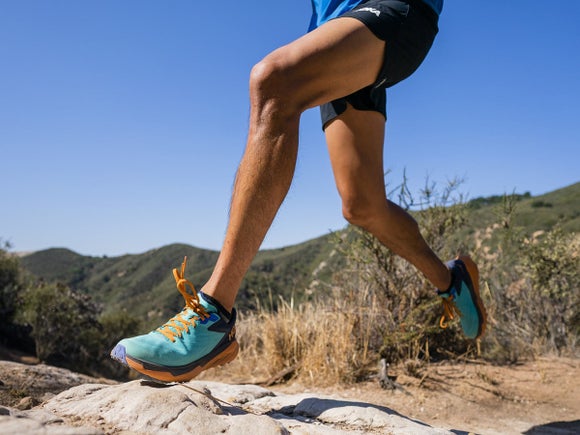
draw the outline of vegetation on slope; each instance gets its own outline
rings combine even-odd
[[[451,258],[459,251],[471,253],[480,267],[483,293],[489,314],[488,334],[478,343],[463,339],[457,325],[443,331],[438,327],[439,301],[433,297],[433,289],[410,265],[390,253],[370,235],[352,227],[301,244],[258,254],[241,288],[238,302],[242,320],[238,330],[243,351],[240,360],[244,366],[270,373],[291,368],[294,375],[333,382],[360,380],[375,370],[378,358],[389,362],[414,361],[410,368],[435,359],[482,357],[499,362],[511,362],[543,352],[575,353],[580,326],[580,263],[579,249],[580,183],[543,196],[507,195],[463,202],[454,183],[441,190],[430,185],[416,201],[402,188],[401,202],[412,208],[426,239],[443,258]],[[111,258],[82,256],[65,249],[46,250],[17,259],[5,245],[0,251],[0,340],[5,344],[26,347],[44,360],[86,372],[122,377],[127,374],[108,362],[107,352],[119,338],[149,330],[181,309],[183,302],[174,285],[171,269],[179,265],[183,256],[188,256],[188,276],[198,288],[208,279],[218,253],[176,243],[141,254]]]

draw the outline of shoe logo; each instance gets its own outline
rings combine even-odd
[[[369,12],[374,14],[378,17],[379,17],[381,12],[377,9],[370,7],[363,7],[365,8],[358,9],[354,12]]]
[[[204,325],[208,323],[209,322],[214,322],[220,320],[220,318],[217,314],[213,313],[211,313],[209,317],[205,318],[199,318],[199,323]]]

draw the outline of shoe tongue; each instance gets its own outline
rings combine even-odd
[[[204,308],[207,313],[217,313],[219,312],[218,308],[202,297],[203,294],[200,291],[198,294],[199,305]],[[190,307],[186,305],[182,312],[182,316],[187,319],[191,319],[193,317],[199,317],[199,313]]]

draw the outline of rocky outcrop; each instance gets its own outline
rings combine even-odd
[[[458,433],[432,427],[404,416],[388,408],[367,403],[351,401],[311,394],[280,394],[264,388],[252,385],[228,385],[220,383],[197,381],[181,384],[163,384],[142,380],[118,384],[86,383],[70,388],[29,410],[20,410],[0,405],[0,434],[187,434],[210,433],[266,435],[277,434],[389,434],[447,434]]]

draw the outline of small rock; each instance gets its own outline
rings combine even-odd
[[[35,406],[35,402],[33,398],[28,396],[21,399],[19,403],[16,406],[17,409],[22,410],[28,410]]]

